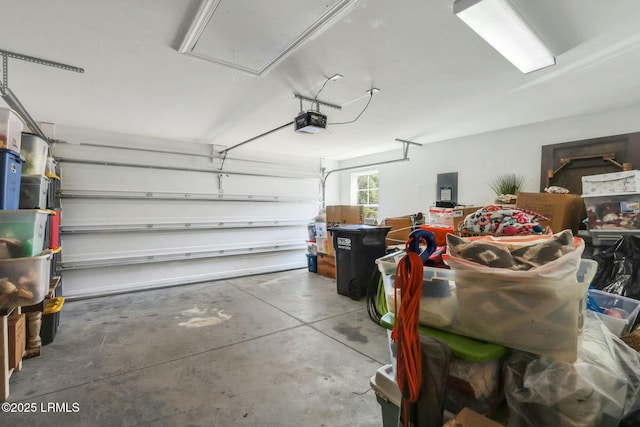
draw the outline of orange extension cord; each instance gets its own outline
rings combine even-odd
[[[419,307],[421,296],[421,291],[424,271],[421,257],[416,253],[408,250],[411,239],[407,244],[406,255],[400,260],[396,272],[394,290],[401,289],[401,299],[400,310],[398,311],[397,302],[394,297],[394,312],[396,316],[392,333],[392,339],[396,342],[397,354],[397,383],[405,399],[412,403],[417,402],[420,393],[422,380],[421,361],[421,347],[418,327],[419,323]],[[409,425],[408,415],[406,411],[406,405],[402,405],[405,425]]]

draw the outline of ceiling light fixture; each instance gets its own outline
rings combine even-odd
[[[334,81],[338,80],[343,78],[343,75],[339,74],[335,74],[329,78],[329,80]]]
[[[507,0],[455,0],[453,6],[454,13],[494,48],[525,74],[555,64],[555,58],[553,54]]]

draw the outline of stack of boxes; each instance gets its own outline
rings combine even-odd
[[[309,271],[312,271],[312,265],[315,266],[317,274],[334,279],[336,278],[335,259],[335,254],[331,232],[326,231],[329,228],[341,224],[364,224],[364,211],[362,206],[337,205],[337,206],[326,206],[326,222],[317,222],[309,224],[309,235],[315,239],[315,246],[312,241],[307,241],[307,254],[309,261]],[[311,252],[315,250],[315,255]]]
[[[20,157],[20,151],[21,133],[23,129],[23,124],[19,117],[12,111],[7,109],[0,109],[0,207],[2,214],[7,210],[14,210],[18,208],[18,203],[22,163]],[[8,340],[6,349],[8,354],[8,364],[7,369],[12,370],[18,367],[25,351],[26,336],[25,327],[25,315],[16,310],[7,320],[7,334]],[[17,297],[18,288],[6,277],[0,286],[0,311],[2,315],[14,307],[13,299]],[[14,248],[13,244],[16,240],[7,240],[0,244],[4,253],[3,258],[11,257],[9,250]],[[10,269],[11,265],[2,265],[0,269],[3,277],[6,270]],[[5,351],[4,344],[0,342],[0,356]],[[6,217],[0,214],[0,222]],[[28,297],[27,293],[23,291],[22,295]],[[0,224],[0,229],[4,227]]]
[[[5,315],[20,303],[35,302],[41,293],[37,287],[33,289],[25,284],[18,286],[24,268],[29,266],[22,261],[32,256],[34,242],[33,235],[28,224],[15,223],[16,215],[11,215],[18,209],[22,164],[20,153],[23,122],[14,112],[8,109],[0,109],[0,277],[0,315]],[[25,351],[25,315],[18,310],[12,312],[7,322],[8,328],[7,332],[8,340],[6,348],[8,355],[8,364],[7,369],[12,370],[18,367]],[[0,353],[5,352],[5,344],[0,342]]]
[[[23,133],[21,153],[25,161],[22,170],[22,183],[20,189],[20,209],[34,209],[47,210],[48,213],[44,248],[50,250],[52,259],[50,264],[49,279],[57,276],[59,272],[57,268],[61,255],[60,238],[59,240],[61,211],[58,197],[56,197],[56,193],[60,179],[56,172],[54,159],[48,157],[49,151],[48,143],[37,135]],[[60,310],[65,300],[61,296],[61,284],[56,287],[54,298],[48,299],[37,307],[38,312],[42,312],[42,326],[40,330],[41,344],[45,345],[53,342],[58,328],[60,317]]]
[[[624,235],[633,235],[640,236],[640,171],[636,170],[626,171],[588,176],[582,176],[583,198],[587,213],[589,231],[591,235],[594,246],[612,244]]]
[[[34,135],[22,133],[24,126],[21,120],[12,110],[0,108],[0,283],[0,311],[8,312],[12,311],[23,319],[16,322],[16,330],[24,330],[17,327],[24,322],[24,313],[40,312],[44,311],[44,299],[49,290],[51,279],[55,271],[55,263],[52,258],[59,255],[59,212],[46,210],[52,206],[48,197],[50,181],[45,175],[49,148],[47,142]],[[24,354],[25,343],[16,343]],[[39,332],[34,330],[36,338],[39,342]],[[16,307],[22,307],[22,310],[12,310]],[[27,332],[32,335],[31,326]]]

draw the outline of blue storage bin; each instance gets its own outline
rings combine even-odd
[[[317,256],[315,255],[311,255],[307,254],[308,264],[308,271],[313,273],[317,273]]]
[[[19,209],[20,189],[21,181],[22,163],[19,153],[9,149],[0,149],[0,209],[13,210]]]

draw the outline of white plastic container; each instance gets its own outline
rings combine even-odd
[[[397,427],[402,395],[395,380],[395,376],[390,365],[385,365],[378,369],[376,373],[370,380],[370,385],[376,395],[377,400],[381,407],[382,417],[383,421],[382,423],[383,427]]]
[[[601,308],[608,309],[623,309],[621,313],[623,317],[616,317],[603,313],[596,313],[611,332],[615,334],[619,337],[624,334],[628,333],[633,325],[640,310],[640,301],[630,298],[593,289],[589,289],[589,294]]]
[[[429,224],[434,225],[453,226],[454,221],[453,212],[453,208],[442,208],[433,206],[429,208]]]
[[[583,176],[582,179],[583,196],[598,195],[603,195],[621,193],[636,193],[640,192],[640,170],[632,170],[603,174]]]
[[[49,287],[50,273],[51,252],[47,252],[35,257],[15,258],[0,260],[0,309],[9,309],[18,306],[27,306],[39,303],[43,300]]]
[[[25,159],[25,161],[22,167],[22,175],[39,175],[44,176],[45,174],[48,155],[48,143],[36,135],[24,133],[22,137],[20,152]]]
[[[0,108],[0,148],[6,148],[15,151],[19,153],[21,149],[21,136],[24,128],[24,124],[18,115],[10,109],[6,108]]]

